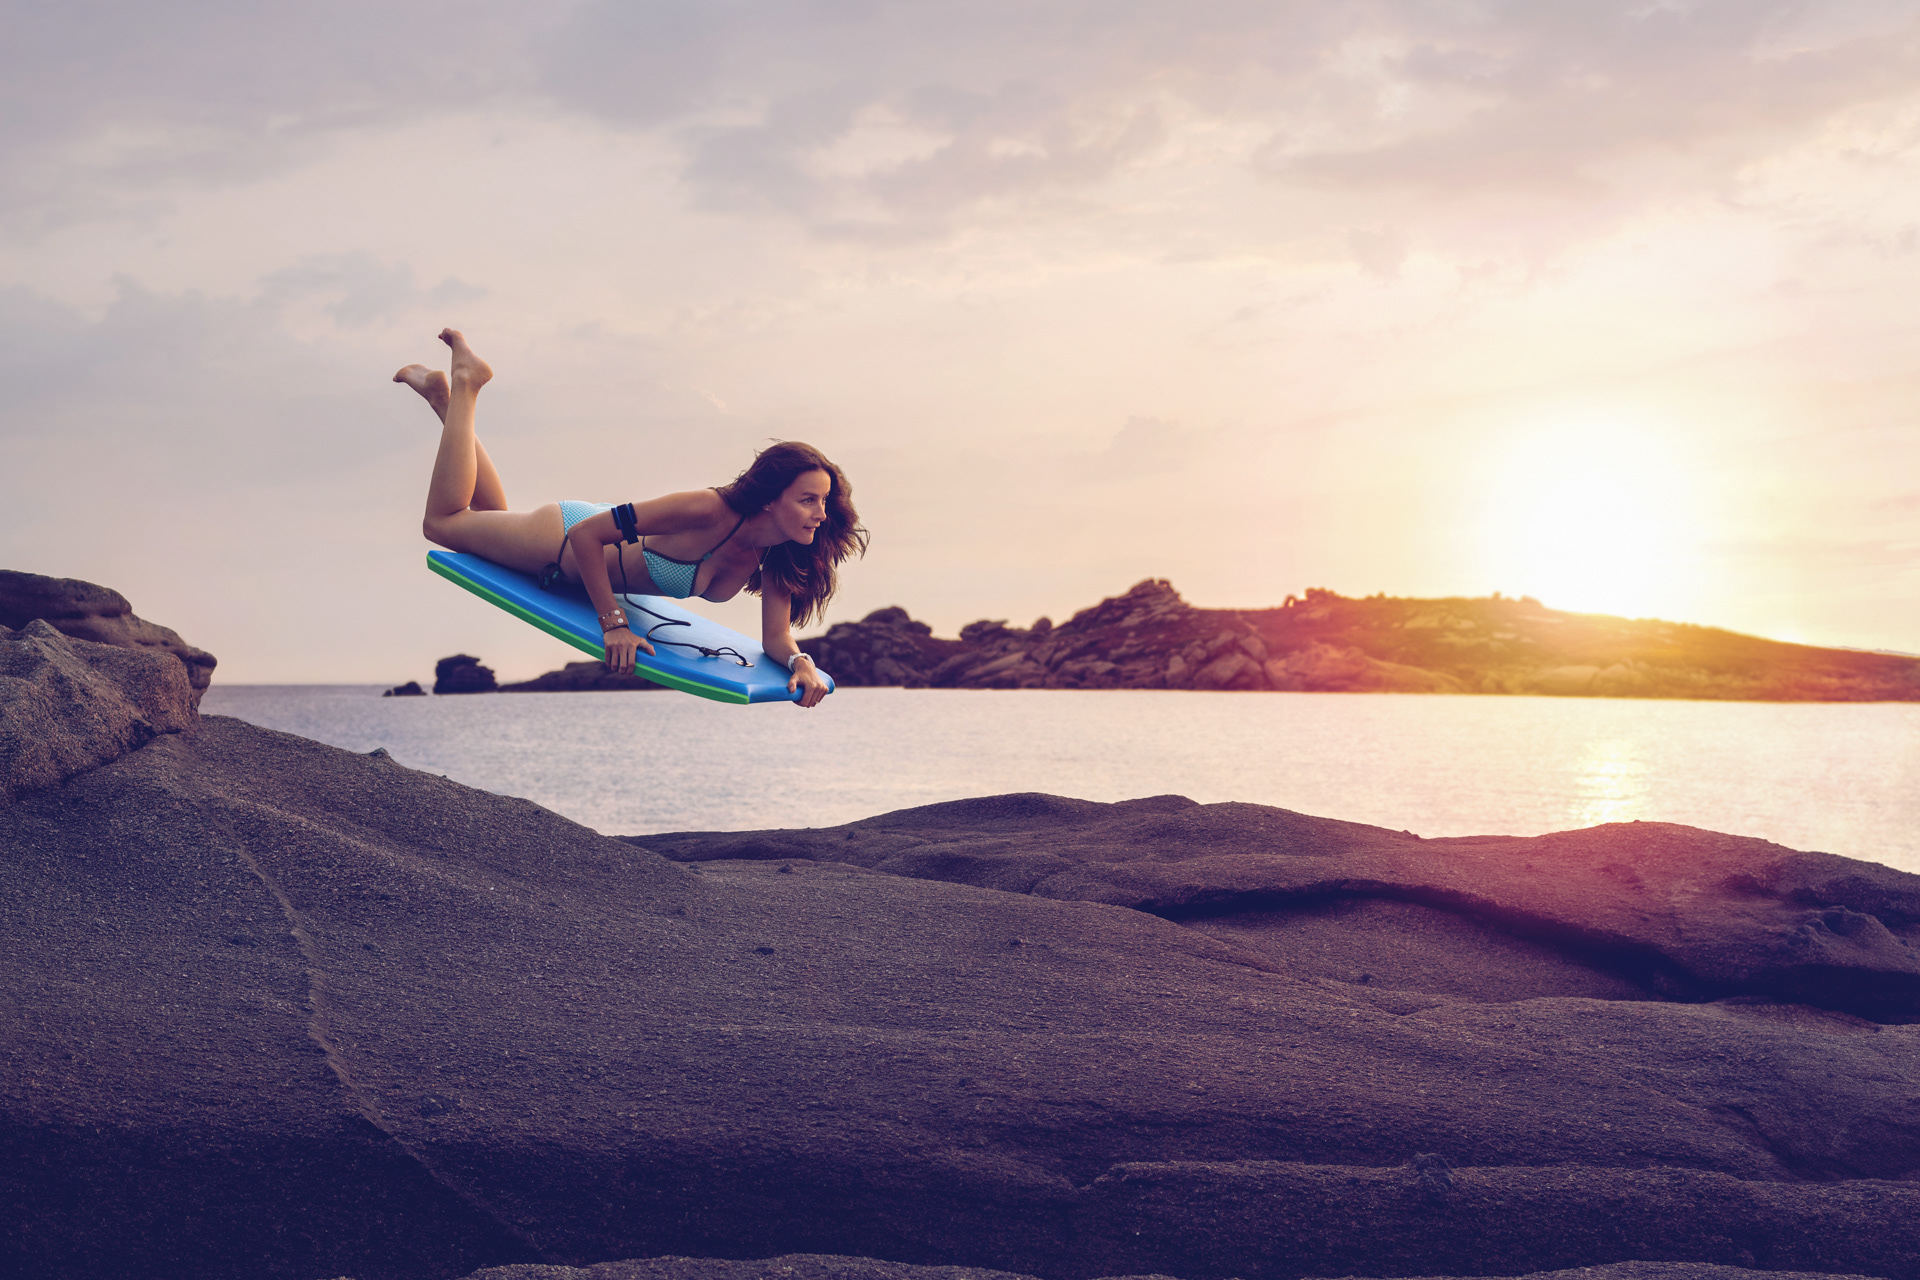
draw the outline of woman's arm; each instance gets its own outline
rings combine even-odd
[[[568,545],[572,548],[581,582],[594,606],[602,628],[606,665],[614,674],[631,675],[636,651],[655,652],[654,647],[627,626],[624,608],[615,600],[605,560],[605,548],[623,539],[612,512],[602,512],[576,523],[567,535]],[[639,535],[680,532],[710,522],[716,517],[715,505],[725,505],[712,490],[673,494],[632,505]]]
[[[636,651],[643,649],[652,655],[654,646],[633,632],[627,624],[624,608],[615,599],[605,560],[605,547],[621,540],[622,536],[611,512],[602,512],[577,522],[567,534],[567,542],[573,551],[581,582],[594,606],[603,633],[604,661],[613,674],[626,675],[632,674]]]
[[[767,655],[783,665],[790,665],[789,691],[801,690],[800,707],[810,708],[818,704],[829,692],[829,685],[816,668],[811,657],[800,652],[791,634],[790,594],[765,583],[761,602],[763,649]]]

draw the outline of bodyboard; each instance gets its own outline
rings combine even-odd
[[[652,628],[656,654],[636,653],[635,672],[656,683],[713,700],[736,704],[797,701],[799,694],[788,690],[789,672],[746,636],[689,611],[673,600],[649,594],[614,595],[628,611],[635,634],[644,636]],[[429,569],[498,607],[594,657],[605,660],[596,610],[582,588],[562,583],[557,590],[543,590],[531,575],[512,570],[472,554],[431,551],[427,557]],[[730,656],[711,657],[663,641],[736,652],[750,665],[742,666]]]

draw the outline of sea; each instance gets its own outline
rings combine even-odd
[[[1244,801],[1437,837],[1485,834],[1529,835],[1634,820],[1677,822],[1920,871],[1920,704],[1808,704],[1366,694],[842,689],[812,711],[785,704],[730,706],[665,691],[382,698],[379,685],[214,685],[201,708],[361,753],[384,747],[398,762],[489,791],[525,798],[606,834],[831,826],[913,805],[1031,790],[1100,801],[1177,793],[1201,802]]]

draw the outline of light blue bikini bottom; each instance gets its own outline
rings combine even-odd
[[[610,510],[614,504],[606,504],[566,500],[562,500],[559,504],[563,521],[563,535],[570,532],[571,528],[582,520],[599,513]]]

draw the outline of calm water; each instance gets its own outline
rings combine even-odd
[[[673,694],[585,693],[382,699],[376,686],[213,686],[202,708],[363,752],[384,745],[403,763],[492,791],[525,797],[606,833],[828,825],[932,801],[1031,789],[1103,801],[1174,792],[1205,802],[1237,799],[1434,835],[1531,834],[1636,818],[1681,822],[1920,870],[1920,704],[1823,705],[1375,695],[847,689],[811,713],[782,705],[731,707]]]

